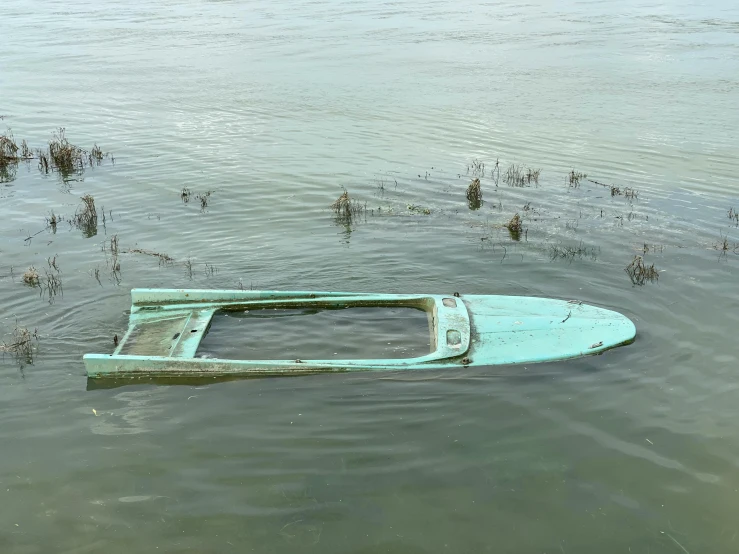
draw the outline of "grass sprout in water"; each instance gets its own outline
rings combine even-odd
[[[350,198],[348,191],[345,188],[343,192],[330,206],[336,215],[337,220],[343,223],[351,223],[355,217],[366,212],[366,205],[360,204]]]

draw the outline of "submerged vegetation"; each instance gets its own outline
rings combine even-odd
[[[344,188],[343,193],[329,206],[335,214],[337,221],[343,224],[349,224],[358,216],[366,213],[367,209],[365,204],[361,204],[351,199],[347,190]]]

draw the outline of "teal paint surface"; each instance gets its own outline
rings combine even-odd
[[[112,355],[86,354],[84,360],[88,377],[219,375],[239,374],[257,376],[287,375],[368,370],[410,370],[539,362],[564,359],[597,353],[633,341],[636,331],[634,324],[626,317],[616,312],[572,301],[531,297],[484,295],[408,295],[297,291],[293,292],[208,290],[134,289],[128,330]],[[401,306],[423,309],[429,316],[432,352],[425,356],[401,359],[287,360],[234,360],[195,357],[200,343],[207,332],[214,314],[219,310],[266,308],[297,308],[376,307]]]

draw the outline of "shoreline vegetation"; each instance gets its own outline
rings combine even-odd
[[[37,162],[38,170],[43,174],[57,173],[64,181],[75,175],[79,175],[89,168],[101,165],[106,159],[115,164],[115,158],[109,153],[104,152],[96,143],[88,151],[70,142],[66,135],[66,128],[60,127],[53,134],[46,147],[32,149],[24,138],[19,144],[10,129],[0,135],[0,183],[10,182],[16,179],[18,165],[25,162],[29,164],[33,161]]]

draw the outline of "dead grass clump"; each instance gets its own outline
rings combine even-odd
[[[631,280],[633,285],[643,285],[647,282],[652,282],[658,280],[659,274],[653,264],[649,266],[646,265],[642,257],[637,255],[625,269]]]
[[[573,168],[568,175],[566,181],[569,187],[574,188],[579,187],[580,181],[588,177],[587,175],[580,172],[576,172]]]
[[[95,144],[91,150],[88,155],[88,162],[90,166],[95,165],[100,165],[105,157],[107,156],[97,144]]]
[[[466,196],[468,200],[469,207],[472,211],[480,208],[482,204],[483,197],[480,180],[479,178],[475,178],[469,185],[466,192]]]
[[[94,199],[91,195],[86,195],[81,198],[82,204],[77,210],[73,219],[73,224],[78,228],[82,230],[86,237],[90,237],[97,234],[98,215],[97,212]]]
[[[520,187],[529,186],[532,184],[538,184],[541,169],[535,169],[529,168],[516,164],[511,164],[507,169],[504,178],[505,183],[510,186]]]
[[[513,240],[519,240],[520,236],[523,231],[522,220],[517,212],[509,221],[505,226],[508,230]]]
[[[31,287],[35,287],[39,286],[40,282],[38,271],[32,266],[24,272],[23,276],[23,280],[24,284]]]
[[[183,203],[188,203],[190,199],[191,194],[191,190],[187,187],[183,187],[180,194],[181,199]]]
[[[350,198],[348,192],[344,188],[344,192],[332,203],[330,207],[336,215],[337,219],[342,222],[349,223],[353,220],[353,218],[366,212],[366,204],[364,205],[357,203]]]
[[[628,187],[627,186],[624,190],[624,194],[625,198],[630,200],[637,199],[638,197],[638,191],[632,188]]]
[[[739,225],[739,212],[732,207],[729,211],[728,214],[729,219],[733,221],[736,225]]]
[[[34,355],[38,347],[38,342],[39,338],[37,328],[32,332],[28,329],[24,327],[19,327],[17,323],[9,342],[3,342],[0,346],[0,351],[10,353],[18,360],[21,365],[33,363]]]
[[[52,166],[64,176],[68,176],[80,172],[84,169],[85,159],[89,157],[84,150],[75,145],[71,144],[66,137],[64,128],[59,128],[52,139],[49,143],[49,155]]]
[[[507,169],[504,175],[504,181],[508,186],[523,187],[525,184],[525,177],[524,172],[521,166],[516,164],[511,164]]]

